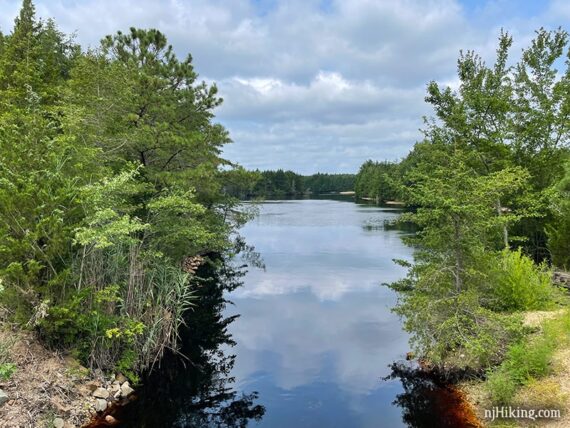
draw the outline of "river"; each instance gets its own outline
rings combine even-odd
[[[384,226],[400,214],[396,209],[357,204],[348,200],[299,200],[267,202],[261,205],[259,216],[244,227],[242,232],[248,244],[253,245],[265,263],[265,270],[250,268],[244,279],[244,285],[231,293],[230,300],[235,304],[227,309],[228,314],[242,314],[229,328],[237,344],[233,351],[238,356],[232,373],[236,380],[236,388],[245,392],[258,391],[260,403],[267,409],[259,427],[403,427],[401,409],[391,404],[402,389],[400,380],[382,381],[390,372],[389,364],[404,357],[409,348],[407,335],[402,331],[400,320],[389,310],[395,303],[395,292],[380,284],[400,279],[406,273],[392,259],[411,259],[411,249],[402,243],[402,232]]]

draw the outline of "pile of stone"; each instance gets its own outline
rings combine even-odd
[[[119,374],[106,381],[95,380],[87,383],[86,387],[91,391],[91,395],[94,400],[92,407],[94,411],[98,413],[105,411],[112,402],[124,399],[130,396],[134,391],[129,382],[123,375]]]

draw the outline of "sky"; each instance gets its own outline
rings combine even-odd
[[[356,172],[364,160],[397,160],[402,158],[421,137],[422,117],[433,114],[424,100],[427,83],[432,80],[455,87],[456,62],[460,50],[475,50],[489,63],[493,62],[497,39],[502,27],[514,36],[513,59],[528,45],[536,29],[562,27],[570,31],[570,0],[194,0],[36,0],[37,14],[43,18],[54,18],[62,31],[75,34],[76,40],[85,47],[96,47],[102,36],[132,27],[157,28],[166,34],[179,56],[191,54],[200,79],[217,85],[225,102],[216,111],[216,120],[229,130],[233,143],[224,150],[225,157],[250,169],[289,169],[305,174],[320,172]],[[0,0],[0,30],[9,33],[20,5],[20,0]]]

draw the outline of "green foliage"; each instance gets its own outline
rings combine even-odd
[[[517,384],[508,371],[495,370],[489,373],[486,383],[491,400],[497,404],[507,404],[512,400],[518,388]]]
[[[252,188],[246,192],[240,191],[241,197],[278,197],[297,196],[305,194],[314,194],[335,193],[353,190],[355,176],[352,174],[327,174],[319,173],[307,176],[300,175],[291,171],[284,171],[280,169],[275,171],[255,171],[254,184]]]
[[[41,301],[41,294],[51,285],[60,284],[66,273],[66,260],[70,257],[73,229],[81,217],[77,199],[77,188],[97,174],[99,168],[96,162],[97,148],[84,146],[76,137],[61,132],[61,118],[56,112],[61,87],[64,83],[64,70],[72,63],[73,50],[69,44],[64,42],[52,23],[44,24],[36,21],[32,2],[26,1],[16,22],[13,32],[7,37],[0,62],[0,157],[0,233],[4,238],[0,244],[0,273],[8,289],[4,298],[9,300],[18,320],[24,321]],[[58,71],[52,68],[55,60],[63,68]]]
[[[304,189],[312,194],[335,193],[345,191],[350,191],[354,190],[355,174],[336,174],[318,173],[307,176],[303,176],[302,180]]]
[[[115,366],[116,371],[122,374],[128,378],[132,385],[136,385],[140,382],[140,378],[137,373],[133,368],[137,367],[139,358],[138,350],[133,349],[129,349],[124,351]]]
[[[213,109],[221,103],[216,87],[199,81],[190,56],[180,61],[164,35],[156,30],[135,30],[106,37],[99,48],[84,53],[60,32],[53,21],[38,22],[32,1],[25,0],[12,34],[0,37],[0,235],[0,282],[5,290],[0,297],[16,321],[35,327],[49,344],[73,350],[83,362],[105,369],[118,369],[135,379],[138,373],[158,361],[165,349],[177,348],[178,330],[193,300],[190,282],[195,272],[183,270],[184,262],[202,254],[226,252],[232,246],[231,237],[249,214],[240,210],[235,199],[226,191],[229,177],[239,175],[243,170],[220,157],[223,146],[231,141],[225,128],[213,122]]]
[[[498,314],[483,307],[480,291],[477,287],[477,282],[473,279],[463,284],[464,289],[456,291],[454,278],[451,272],[442,270],[435,264],[421,264],[413,267],[405,280],[390,285],[400,293],[398,304],[394,311],[404,318],[404,328],[411,333],[411,344],[416,354],[426,358],[430,363],[441,366],[452,365],[458,367],[483,368],[495,364],[501,360],[508,344],[522,336],[522,325],[520,317]]]
[[[489,268],[488,273],[489,288],[488,293],[489,305],[493,310],[502,311],[513,311],[538,310],[551,308],[559,293],[552,283],[552,271],[544,264],[538,266],[519,249],[515,251],[504,250],[492,259],[492,264]]]
[[[0,380],[5,380],[3,381],[9,380],[12,375],[16,372],[17,368],[15,364],[11,363],[1,363],[0,366]]]
[[[547,227],[548,245],[552,258],[552,263],[556,266],[566,270],[570,270],[570,161],[567,161],[565,168],[565,175],[560,182],[556,184],[554,196],[552,201],[553,221]]]
[[[562,165],[567,155],[570,138],[567,115],[570,104],[570,73],[557,73],[553,65],[568,50],[568,34],[562,30],[550,32],[541,29],[516,67],[508,67],[508,55],[513,39],[507,34],[500,34],[495,64],[488,66],[472,51],[462,53],[458,61],[459,89],[443,88],[435,82],[429,83],[426,101],[433,106],[436,118],[425,120],[424,138],[399,165],[397,174],[384,174],[384,180],[398,175],[402,198],[410,210],[401,219],[418,227],[418,233],[407,240],[416,247],[415,261],[405,279],[391,285],[400,293],[396,312],[402,316],[417,354],[443,365],[447,363],[485,367],[499,362],[509,343],[520,337],[520,329],[503,313],[548,308],[559,296],[551,284],[549,268],[533,263],[545,259],[546,226],[549,222],[550,250],[557,265],[568,255],[564,182]],[[498,374],[494,381],[504,396],[512,389],[507,377]],[[532,370],[539,371],[542,355],[536,354]],[[374,180],[368,179],[358,184],[371,186]],[[367,169],[374,169],[372,162],[365,164]]]
[[[399,164],[388,162],[374,162],[368,159],[361,167],[356,177],[354,190],[357,198],[370,198],[379,203],[387,201],[400,199],[399,183],[400,175]]]
[[[0,380],[7,380],[14,374],[17,369],[16,365],[13,363],[11,361],[10,351],[13,344],[13,342],[9,340],[0,340]]]

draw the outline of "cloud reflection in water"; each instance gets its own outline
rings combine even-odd
[[[243,391],[257,390],[267,410],[262,426],[321,426],[342,421],[350,426],[378,426],[379,420],[391,421],[386,426],[401,426],[400,410],[390,405],[401,388],[399,382],[380,382],[389,372],[388,364],[402,357],[408,349],[407,336],[402,332],[399,319],[389,311],[395,302],[395,293],[379,284],[399,279],[405,271],[392,262],[392,258],[411,258],[411,249],[405,246],[398,231],[363,227],[371,222],[379,224],[398,215],[396,211],[362,206],[347,202],[306,200],[264,204],[259,217],[245,227],[243,234],[263,257],[267,270],[251,269],[245,279],[245,285],[232,294],[231,299],[235,304],[228,312],[242,314],[241,318],[231,326],[231,331],[238,344],[235,349],[237,360],[233,373]],[[334,421],[329,421],[330,415],[336,415]]]

